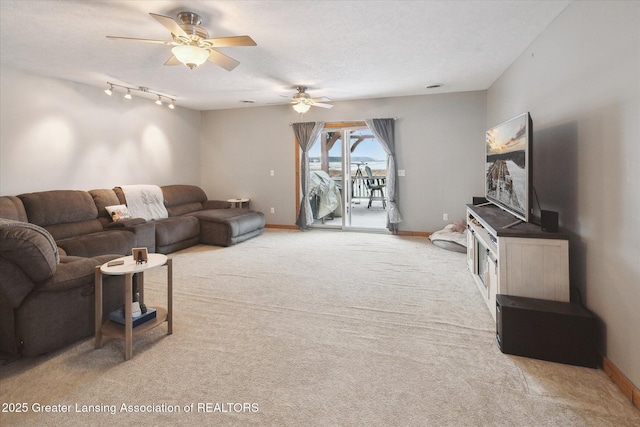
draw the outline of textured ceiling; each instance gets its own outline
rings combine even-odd
[[[321,1],[65,1],[1,0],[0,5],[0,57],[2,64],[42,75],[83,83],[104,89],[107,81],[134,87],[143,86],[176,99],[179,105],[201,110],[233,108],[288,102],[279,95],[293,96],[295,85],[308,85],[311,96],[326,96],[335,101],[487,89],[570,2],[566,1]],[[209,62],[193,70],[183,66],[163,66],[171,54],[168,45],[108,40],[106,35],[170,40],[170,33],[147,13],[151,12],[175,18],[179,11],[198,12],[211,37],[250,35],[257,43],[257,47],[227,47],[219,50],[241,62],[231,73]],[[425,86],[436,83],[444,85],[438,89],[427,90]],[[255,104],[243,104],[242,100],[253,100]]]

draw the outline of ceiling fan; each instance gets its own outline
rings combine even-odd
[[[331,101],[328,97],[311,98],[307,92],[306,94],[307,87],[302,86],[298,86],[294,88],[299,92],[292,97],[292,101],[293,107],[296,111],[302,114],[308,111],[311,106],[314,106],[328,109],[333,107],[333,105],[325,103]],[[287,98],[289,97],[285,95],[280,95]]]
[[[245,35],[241,36],[210,38],[207,30],[199,26],[202,18],[197,14],[192,12],[180,12],[177,16],[180,23],[167,16],[151,13],[149,14],[170,31],[173,39],[169,41],[123,37],[107,36],[107,38],[116,40],[137,41],[164,44],[172,47],[172,55],[163,65],[178,65],[183,64],[192,69],[203,64],[207,59],[228,71],[233,70],[240,62],[216,50],[220,47],[256,46],[255,41],[250,37]]]

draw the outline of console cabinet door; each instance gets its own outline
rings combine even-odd
[[[564,240],[547,239],[508,238],[500,237],[499,242],[500,261],[499,265],[500,283],[500,293],[510,295],[566,302],[570,301],[569,288],[568,241]]]

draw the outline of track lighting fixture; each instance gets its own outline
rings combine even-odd
[[[123,97],[127,99],[132,99],[131,91],[137,91],[157,96],[155,103],[161,106],[163,105],[162,98],[165,98],[165,102],[170,109],[175,109],[175,99],[158,93],[150,90],[145,87],[130,87],[107,82],[108,88],[104,91],[107,95],[111,96],[115,88],[119,88],[126,89],[126,93]]]

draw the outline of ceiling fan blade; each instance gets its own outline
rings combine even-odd
[[[108,38],[114,40],[135,41],[154,43],[163,44],[171,46],[171,45],[175,45],[178,44],[172,41],[167,41],[150,39],[132,38],[128,37],[106,36]]]
[[[149,14],[154,18],[170,31],[173,34],[177,37],[183,37],[189,39],[188,35],[179,25],[176,21],[169,17],[152,13]]]
[[[319,97],[317,98],[311,98],[311,101],[315,103],[318,102],[331,102],[331,99],[330,99],[326,97]]]
[[[321,103],[313,103],[312,106],[324,108],[328,109],[333,108],[333,105],[329,104]]]
[[[202,41],[211,44],[212,47],[219,47],[242,46],[257,46],[256,42],[250,37],[245,35],[243,36],[226,37],[207,39]]]
[[[176,55],[173,55],[163,64],[169,66],[177,65],[181,65],[181,62],[174,56]]]
[[[232,71],[236,67],[239,65],[239,61],[236,60],[215,50],[211,49],[209,54],[208,60],[218,65],[228,71]]]

